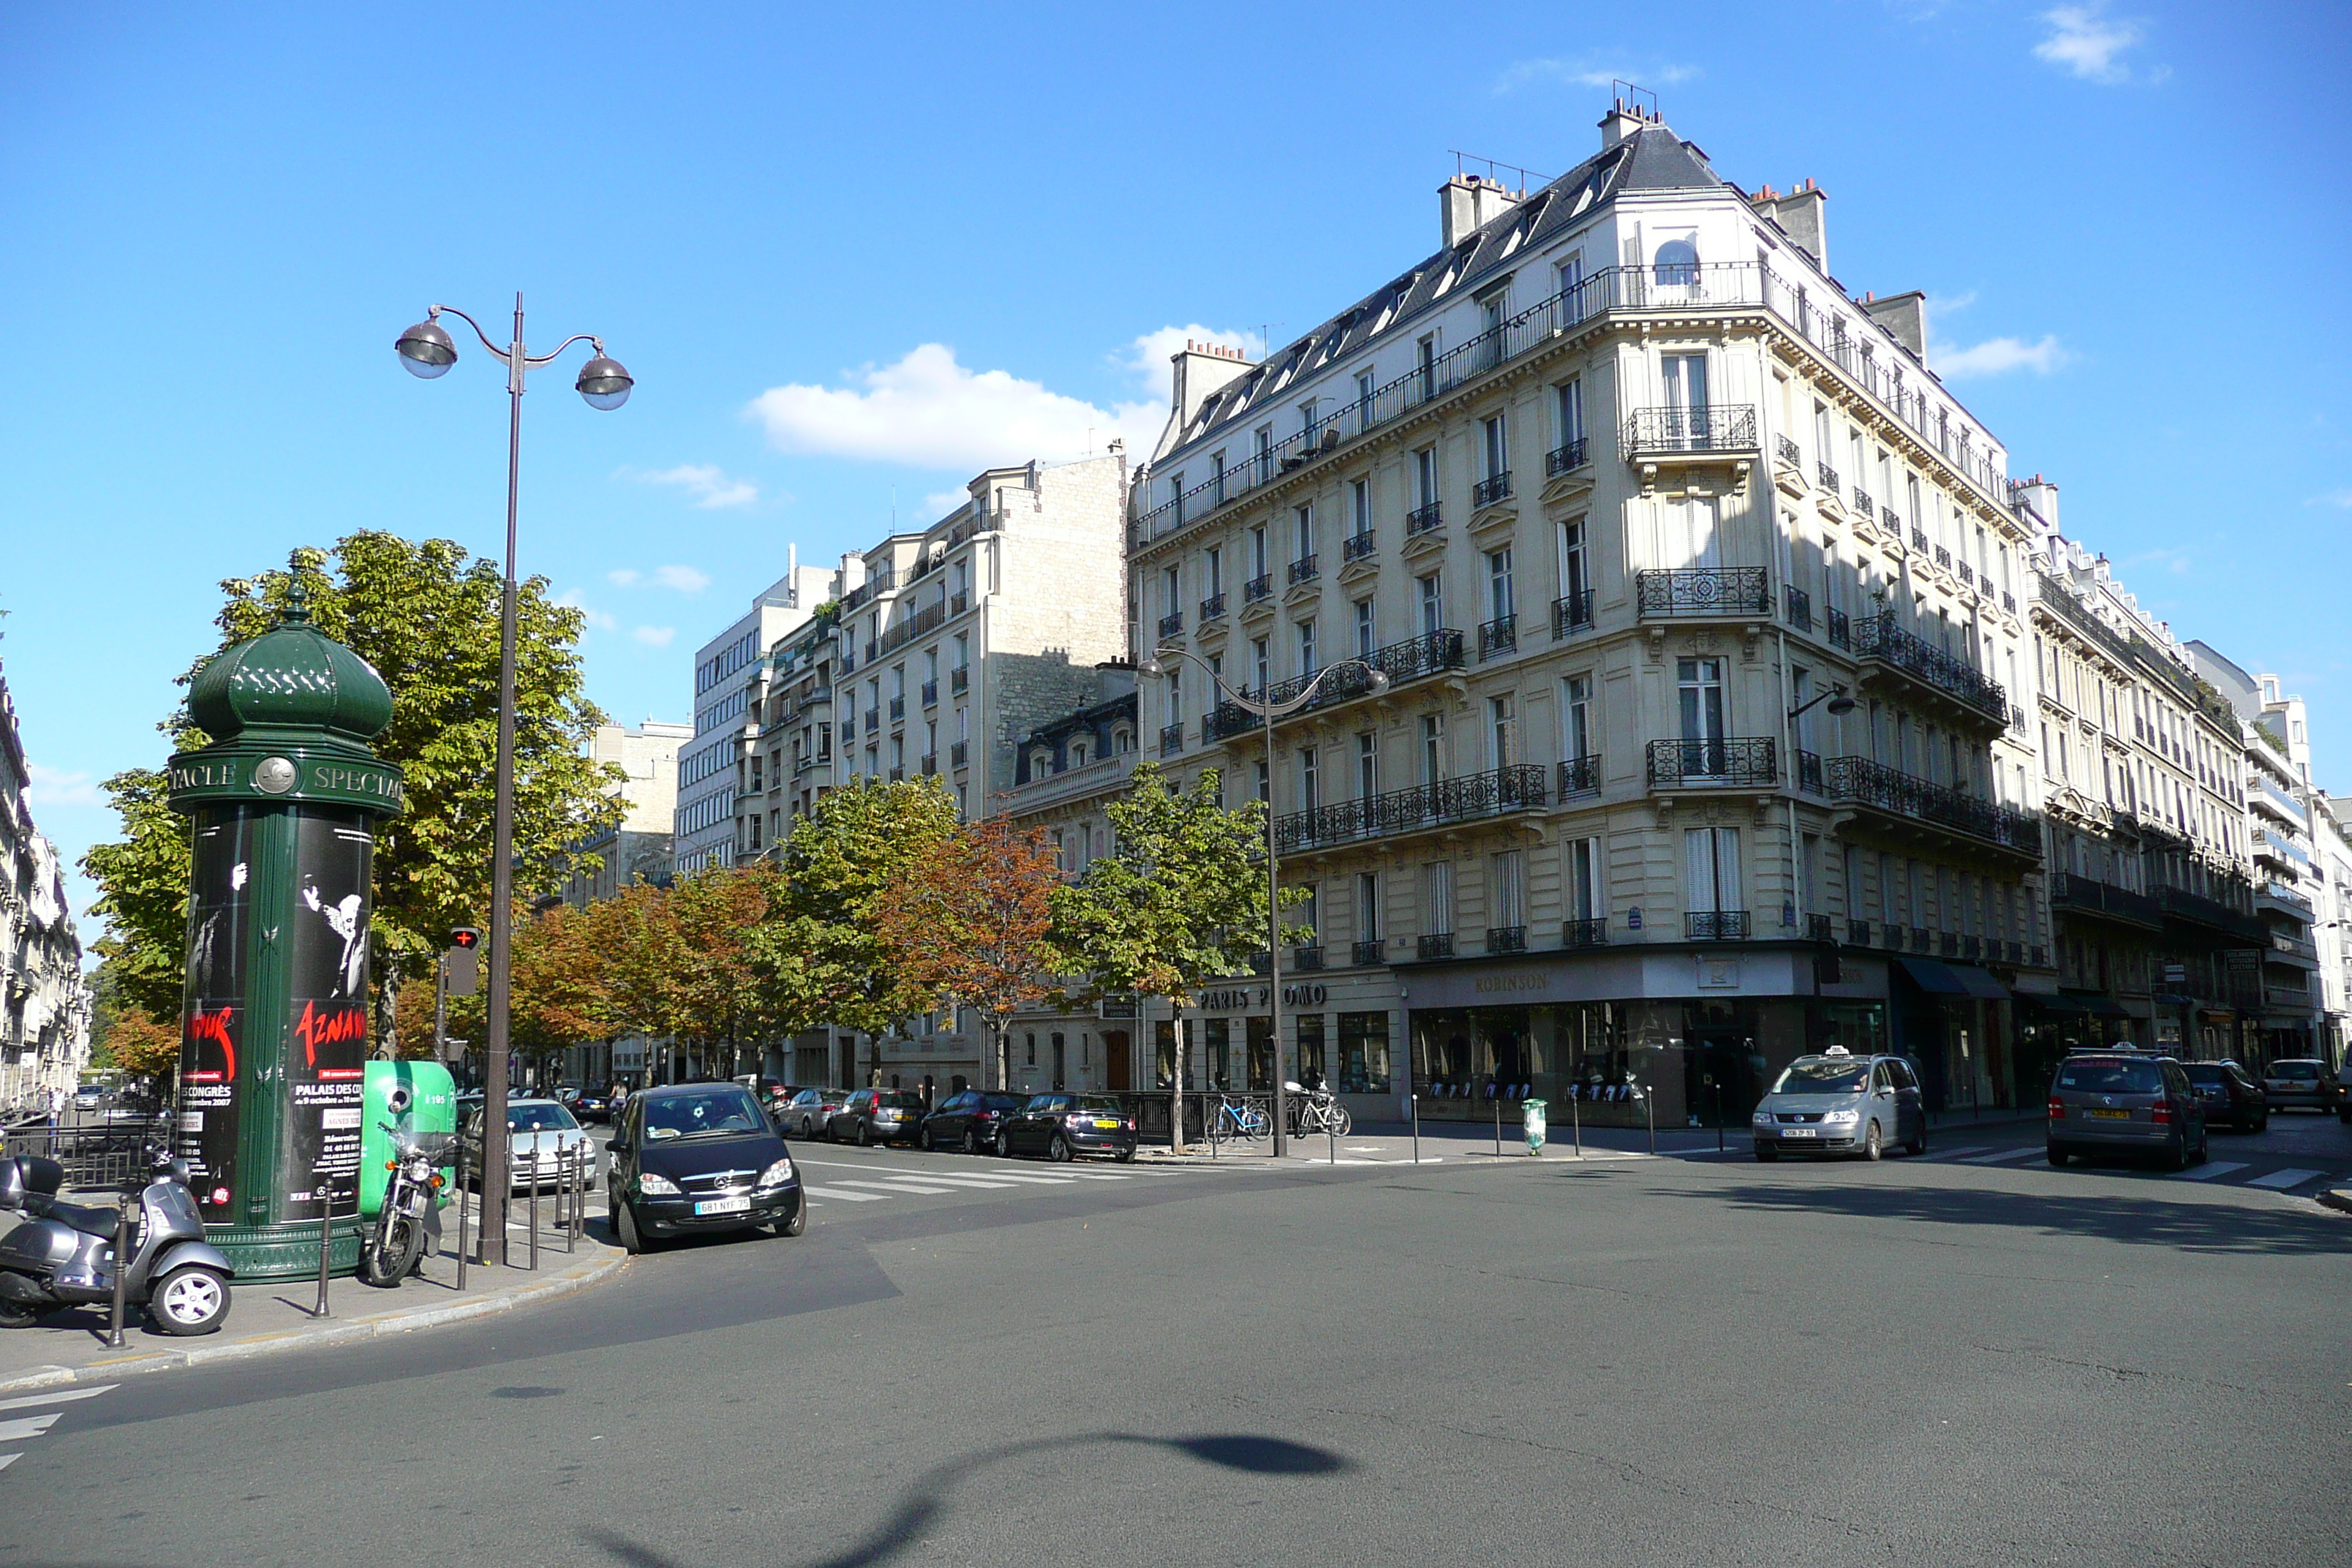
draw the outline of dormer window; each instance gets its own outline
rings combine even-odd
[[[1114,753],[1124,754],[1133,750],[1133,735],[1129,730],[1123,726],[1114,730],[1112,739]]]
[[[1033,779],[1045,777],[1052,772],[1052,757],[1049,750],[1040,747],[1032,753],[1030,773]]]
[[[1072,742],[1069,753],[1070,766],[1075,767],[1083,767],[1088,760],[1087,744],[1082,741]]]

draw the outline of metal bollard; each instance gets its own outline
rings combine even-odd
[[[1414,1091],[1409,1095],[1411,1113],[1412,1150],[1412,1163],[1417,1164],[1421,1162],[1420,1148],[1420,1136],[1418,1116],[1418,1092]]]
[[[583,1184],[580,1179],[581,1162],[587,1146],[584,1137],[573,1146],[572,1157],[567,1163],[571,1184],[565,1228],[567,1256],[574,1254],[581,1215]]]
[[[1329,1163],[1335,1166],[1337,1163],[1336,1151],[1336,1119],[1327,1118],[1326,1126],[1328,1152]]]
[[[126,1278],[130,1251],[130,1213],[127,1201],[122,1201],[119,1207],[113,1258],[113,1272],[110,1329],[106,1342],[109,1348],[123,1348],[125,1344],[124,1331]]]
[[[530,1190],[528,1204],[530,1234],[528,1268],[534,1272],[538,1268],[540,1238],[539,1232],[539,1194],[541,1176],[541,1148],[535,1133],[531,1159]]]
[[[1643,1097],[1648,1123],[1650,1153],[1654,1156],[1657,1152],[1654,1114],[1654,1085],[1645,1085]]]
[[[1498,1159],[1501,1155],[1502,1148],[1499,1114],[1501,1099],[1499,1083],[1489,1087],[1494,1113],[1494,1152]]]
[[[467,1184],[467,1150],[461,1137],[458,1142],[455,1173],[458,1191],[458,1213],[456,1229],[457,1266],[456,1274],[456,1288],[461,1291],[465,1289],[467,1262],[467,1256],[466,1231],[469,1209]]]
[[[1580,1094],[1572,1092],[1570,1098],[1575,1157],[1580,1160],[1582,1156],[1580,1140]],[[1572,1086],[1572,1089],[1580,1089],[1580,1086]]]
[[[318,1277],[318,1293],[313,1317],[327,1318],[331,1316],[329,1302],[329,1282],[331,1233],[332,1179],[314,1174],[314,1185],[318,1188],[321,1209]]]

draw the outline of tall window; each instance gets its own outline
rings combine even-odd
[[[1656,563],[1666,568],[1712,568],[1721,565],[1717,499],[1712,497],[1667,498],[1657,506],[1659,531]]]
[[[1703,827],[1685,830],[1685,868],[1688,900],[1687,908],[1694,912],[1731,911],[1744,910],[1739,856],[1739,829],[1725,827]]]
[[[1376,650],[1377,644],[1375,624],[1374,600],[1368,598],[1354,603],[1357,657],[1369,658]]]
[[[1267,576],[1268,563],[1266,532],[1263,525],[1251,528],[1249,534],[1250,565],[1253,580]]]
[[[1368,942],[1379,941],[1381,935],[1381,913],[1378,872],[1365,871],[1357,874],[1355,880],[1356,941]]]
[[[1297,623],[1297,639],[1298,653],[1298,673],[1303,678],[1311,676],[1318,670],[1317,624],[1312,618]]]
[[[1564,680],[1562,709],[1564,757],[1569,761],[1592,756],[1592,679],[1589,676],[1574,676]]]
[[[1492,479],[1507,472],[1509,467],[1506,416],[1498,415],[1482,421],[1483,446],[1486,466],[1486,477]]]
[[[1438,935],[1450,934],[1453,930],[1454,908],[1452,866],[1448,861],[1429,862],[1423,867],[1424,921],[1427,933]]]
[[[1422,782],[1425,784],[1435,784],[1443,777],[1444,719],[1441,713],[1429,713],[1422,717]]]
[[[1558,531],[1559,552],[1559,584],[1561,596],[1570,603],[1572,620],[1589,615],[1584,596],[1591,586],[1584,520],[1560,523]]]
[[[1368,369],[1358,373],[1355,378],[1358,411],[1360,427],[1370,425],[1373,417],[1375,384],[1373,373]]]
[[[1706,433],[1708,390],[1706,359],[1704,354],[1663,355],[1662,371],[1665,402],[1674,420],[1666,433],[1671,437],[1700,437]]]
[[[1271,682],[1269,649],[1269,638],[1258,637],[1252,640],[1253,667],[1255,677],[1255,689],[1262,698]]]
[[[1687,742],[1721,742],[1725,733],[1723,659],[1713,658],[1687,658],[1677,660],[1679,710],[1682,739]]]
[[[1572,378],[1554,386],[1555,435],[1558,447],[1564,449],[1572,448],[1585,438],[1580,378]]]
[[[1604,908],[1600,881],[1600,840],[1591,838],[1571,840],[1566,847],[1566,889],[1570,920],[1588,921],[1602,918]]]
[[[1425,637],[1434,635],[1444,627],[1442,574],[1433,572],[1418,579],[1421,614],[1421,632]]]
[[[1166,691],[1165,723],[1169,725],[1181,725],[1185,718],[1181,674],[1172,664],[1166,672]]]
[[[1350,489],[1352,532],[1359,537],[1369,535],[1372,529],[1370,495],[1370,488],[1369,479],[1359,479],[1352,482]]]
[[[1205,552],[1203,563],[1204,569],[1204,594],[1212,599],[1222,595],[1224,587],[1222,572],[1222,548],[1211,547]]]
[[[1297,752],[1299,784],[1298,806],[1302,811],[1314,811],[1319,804],[1318,748],[1303,747]]]
[[[1370,799],[1378,793],[1378,741],[1376,731],[1363,731],[1357,734],[1357,792],[1359,799]]]
[[[1526,921],[1523,851],[1513,849],[1496,853],[1490,858],[1489,877],[1492,903],[1489,912],[1490,924],[1502,928],[1523,927]]]
[[[1489,698],[1490,752],[1492,765],[1498,769],[1511,765],[1517,752],[1515,698],[1508,693]]]
[[[1256,482],[1263,485],[1272,478],[1272,427],[1267,426],[1259,427],[1255,433]]]
[[[1295,508],[1297,559],[1303,561],[1317,554],[1315,515],[1313,506],[1309,504]]]
[[[1413,455],[1415,480],[1416,508],[1423,508],[1436,504],[1439,499],[1436,448],[1433,446],[1417,449]]]
[[[1487,553],[1486,559],[1489,570],[1490,619],[1500,621],[1515,615],[1515,601],[1512,580],[1512,552],[1508,545]]]
[[[1435,363],[1436,353],[1434,333],[1419,338],[1416,346],[1416,367],[1419,374],[1421,397],[1424,400],[1434,395],[1436,388]]]
[[[1164,588],[1163,616],[1181,616],[1182,605],[1180,566],[1172,565],[1165,569],[1163,575]]]

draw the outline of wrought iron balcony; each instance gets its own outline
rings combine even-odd
[[[1183,627],[1183,617],[1181,611],[1172,611],[1162,616],[1158,622],[1158,636],[1162,639],[1172,637],[1181,634]]]
[[[895,784],[904,782],[905,773],[903,766],[893,766],[888,770],[887,776],[888,782]]]
[[[1841,491],[1841,480],[1837,470],[1826,461],[1816,460],[1816,479],[1819,488],[1831,496],[1834,497]]]
[[[2042,846],[2040,826],[2032,815],[1963,794],[1857,755],[1829,758],[1824,768],[1825,794],[1832,800],[1856,802],[1909,820],[1928,822],[2023,855],[2039,858]]]
[[[1848,919],[1846,941],[1848,945],[1867,948],[1871,943],[1871,924],[1865,920]]]
[[[1828,606],[1825,610],[1828,639],[1832,646],[1843,648],[1852,649],[1851,621],[1845,612],[1834,606]]]
[[[1370,530],[1347,537],[1343,542],[1343,561],[1351,562],[1367,558],[1374,553],[1376,547],[1376,537]]]
[[[1371,653],[1365,661],[1385,674],[1393,688],[1434,674],[1465,668],[1463,632],[1444,627],[1436,632],[1386,646]],[[1334,668],[1321,682],[1307,712],[1355,700],[1370,692],[1370,676],[1360,667],[1346,666]],[[1260,728],[1264,721],[1234,702],[1221,702],[1204,722],[1203,744]],[[1273,684],[1261,698],[1276,706],[1298,697],[1317,677],[1311,673]]]
[[[1313,581],[1319,575],[1318,557],[1313,553],[1307,553],[1291,563],[1287,568],[1289,584],[1296,585]]]
[[[1409,512],[1406,518],[1406,530],[1409,535],[1430,531],[1443,526],[1442,503],[1432,501]]]
[[[1594,591],[1587,589],[1567,595],[1553,603],[1553,635],[1556,639],[1562,639],[1577,631],[1590,628],[1593,623]]]
[[[1514,765],[1286,814],[1275,820],[1276,848],[1283,853],[1413,832],[1520,810],[1538,809],[1547,803],[1545,769],[1530,763]]]
[[[1962,584],[1972,588],[1975,584],[1975,574],[1969,563],[1963,560],[1956,563],[1955,570]]]
[[[1870,493],[1864,485],[1857,483],[1852,489],[1852,504],[1858,515],[1867,520],[1875,514],[1875,504]]]
[[[1162,727],[1160,736],[1160,750],[1162,756],[1179,753],[1183,747],[1184,726],[1181,721]]]
[[[880,711],[877,708],[869,708],[865,710],[864,729],[866,733],[871,734],[879,730]]]
[[[1813,623],[1810,595],[1791,584],[1785,587],[1784,595],[1787,619],[1791,626],[1808,632],[1812,629]]]
[[[939,684],[936,678],[923,681],[920,689],[922,706],[927,709],[936,707],[939,700]]]
[[[1607,945],[1609,926],[1607,919],[1570,919],[1563,921],[1562,946],[1570,950]]]
[[[2009,705],[2004,689],[1996,681],[1899,627],[1894,610],[1863,618],[1855,626],[1853,650],[1860,658],[1874,660],[1902,671],[2005,727],[2009,721]]]
[[[1801,455],[1795,442],[1785,435],[1777,435],[1775,451],[1778,459],[1792,468],[1801,469]]]
[[[1547,477],[1556,477],[1583,466],[1589,461],[1589,437],[1578,437],[1554,448],[1547,454]]]
[[[1770,787],[1778,784],[1777,742],[1771,739],[1658,740],[1648,743],[1647,775],[1650,788]]]
[[[951,743],[950,750],[950,767],[961,770],[968,765],[968,742],[958,741]]]
[[[1805,917],[1807,940],[1826,943],[1833,942],[1833,923],[1830,915],[1820,913],[1810,913]]]
[[[890,720],[894,722],[903,721],[906,710],[906,700],[903,695],[892,697],[888,700],[888,711]]]
[[[1749,914],[1746,911],[1717,910],[1695,910],[1685,912],[1685,937],[1696,941],[1724,941],[1745,940],[1749,936]]]
[[[1796,752],[1797,768],[1797,786],[1801,791],[1816,795],[1822,795],[1825,789],[1822,759],[1817,753],[1801,749]]]
[[[950,694],[961,695],[968,691],[969,680],[969,667],[960,667],[950,671]]]
[[[1485,507],[1509,498],[1512,493],[1512,477],[1510,471],[1505,470],[1475,482],[1473,490],[1473,507]]]
[[[1422,934],[1416,940],[1416,956],[1423,961],[1453,957],[1454,952],[1454,939],[1451,932]]]
[[[1324,948],[1319,945],[1303,945],[1293,948],[1289,966],[1295,971],[1319,971],[1326,967]]]
[[[2013,594],[2004,591],[2001,595],[2001,603],[2006,613],[2014,616],[2017,612],[2017,602]]]
[[[1200,603],[1199,618],[1203,625],[1223,616],[1226,611],[1226,596],[1222,591],[1206,598]]]
[[[2062,871],[2053,871],[2049,879],[2049,900],[2053,910],[2100,915],[2129,924],[2160,928],[2163,910],[2156,899],[2105,882]]]
[[[1924,953],[1928,952],[1932,947],[1932,934],[1927,928],[1914,927],[1910,929],[1910,944],[1912,951]]]
[[[1754,450],[1758,445],[1758,421],[1753,405],[1709,405],[1694,407],[1662,406],[1634,409],[1628,416],[1624,428],[1624,444],[1628,458],[1662,454]]]
[[[923,754],[920,760],[920,772],[925,776],[936,775],[938,769],[938,757],[936,752]]]
[[[970,608],[969,592],[958,592],[951,595],[949,600],[949,612],[950,616],[962,615]]]
[[[1562,799],[1573,795],[1597,792],[1601,786],[1601,758],[1598,752],[1562,761],[1558,764],[1558,789]]]
[[[1516,615],[1507,615],[1483,624],[1479,628],[1480,658],[1483,662],[1502,653],[1515,650],[1517,644]]]
[[[1245,582],[1244,588],[1244,604],[1252,604],[1267,598],[1272,594],[1273,581],[1270,574],[1262,574]]]
[[[1753,616],[1769,617],[1771,614],[1767,571],[1762,567],[1689,568],[1643,571],[1636,574],[1637,610],[1642,617]]]
[[[1948,548],[1938,545],[1933,548],[1933,554],[1937,567],[1947,571],[1952,570],[1953,560]]]
[[[1926,552],[1930,549],[1929,542],[1924,531],[1915,524],[1910,528],[1910,540],[1913,550],[1917,552]]]
[[[1383,962],[1384,944],[1380,939],[1360,939],[1352,943],[1350,953],[1353,965],[1358,966],[1376,965]]]
[[[1489,927],[1486,933],[1486,952],[1491,954],[1517,953],[1527,951],[1527,933],[1525,925],[1504,927]]]

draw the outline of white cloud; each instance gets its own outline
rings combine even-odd
[[[2346,510],[2352,510],[2352,488],[2345,488],[2325,494],[2309,498],[2305,504],[2315,506],[2325,506]]]
[[[1927,305],[1931,316],[1957,313],[1965,310],[1976,301],[1978,295],[1974,289],[1949,296],[1933,295],[1927,297]]]
[[[758,486],[750,481],[730,479],[713,464],[683,464],[667,470],[639,472],[635,475],[643,483],[667,485],[683,489],[695,497],[695,505],[704,509],[721,509],[750,505],[759,498]]]
[[[1245,331],[1213,329],[1194,322],[1181,327],[1170,325],[1139,336],[1116,361],[1136,377],[1149,394],[1158,394],[1170,385],[1170,360],[1191,342],[1212,342],[1240,351],[1252,360],[1263,359],[1265,347],[1262,334]]]
[[[2052,333],[2032,344],[2014,337],[1996,337],[1965,348],[1949,345],[1932,345],[1928,361],[1938,375],[1949,381],[2000,374],[2025,368],[2046,375],[2070,363],[2073,357]]]
[[[648,626],[638,626],[632,634],[635,640],[655,647],[667,647],[674,638],[677,630],[673,627],[658,627]]]
[[[553,601],[557,605],[577,609],[582,613],[585,624],[596,628],[608,631],[617,631],[620,626],[614,616],[587,605],[580,589],[568,589]],[[617,581],[621,574],[608,574]]]
[[[999,370],[975,371],[959,364],[950,347],[931,342],[916,347],[893,364],[862,369],[846,388],[793,384],[766,390],[749,405],[778,449],[935,468],[973,468],[1037,458],[1059,461],[1102,449],[1112,436],[1124,436],[1131,451],[1149,451],[1167,416],[1165,402],[1120,403],[1107,410]]]
[[[926,515],[934,519],[943,517],[958,509],[971,499],[968,489],[960,489],[926,495],[923,501]]]
[[[1619,80],[1644,85],[1672,86],[1699,76],[1698,68],[1658,62],[1638,71],[1622,60],[1602,67],[1591,63],[1592,56],[1572,60],[1552,58],[1532,58],[1514,62],[1497,78],[1492,91],[1503,95],[1537,82],[1554,82],[1605,89]]]
[[[614,569],[606,574],[607,580],[618,586],[625,587],[632,586],[640,580],[642,574],[636,569]]]
[[[691,566],[677,564],[665,564],[655,569],[650,579],[655,584],[688,594],[699,593],[709,585],[710,579],[708,574]]]
[[[2040,19],[2051,27],[2051,34],[2032,47],[2035,58],[2065,69],[2077,78],[2110,85],[2135,80],[2134,69],[2119,57],[2143,41],[2145,34],[2137,21],[2107,16],[2104,0],[2093,0],[2090,4],[2060,5],[2043,14]],[[2158,67],[2140,73],[2138,79],[2153,84],[2169,78],[2169,67]]]
[[[26,794],[30,804],[42,806],[95,806],[104,804],[104,798],[91,773],[54,769],[37,763],[28,762]]]

